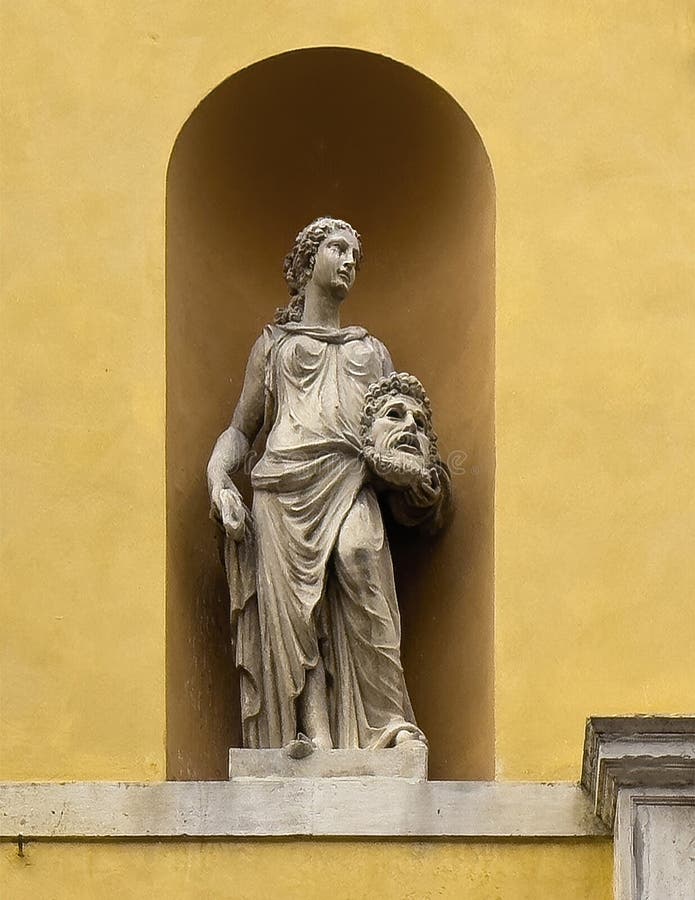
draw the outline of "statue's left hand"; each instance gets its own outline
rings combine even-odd
[[[416,482],[411,484],[407,492],[409,501],[415,506],[423,508],[427,508],[435,505],[440,498],[442,489],[440,480],[436,468],[430,468],[424,477]]]

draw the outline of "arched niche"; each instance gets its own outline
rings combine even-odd
[[[228,599],[208,507],[204,471],[212,443],[228,423],[241,386],[247,356],[255,337],[287,298],[281,265],[298,229],[320,213],[349,219],[363,235],[366,259],[344,310],[344,324],[360,323],[388,345],[397,368],[419,375],[431,396],[441,448],[453,464],[457,511],[446,534],[424,544],[401,530],[391,535],[403,624],[403,659],[416,716],[429,737],[431,778],[486,779],[493,776],[494,229],[494,183],[490,162],[475,126],[451,96],[418,72],[384,57],[353,50],[324,48],[296,51],[262,61],[229,78],[206,97],[183,126],[171,156],[167,186],[167,445],[168,551],[167,664],[169,777],[177,779],[225,779],[227,747],[239,743],[239,714],[228,621]]]

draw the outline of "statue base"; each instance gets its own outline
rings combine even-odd
[[[416,782],[427,781],[428,749],[424,742],[413,740],[392,748],[375,750],[357,749],[315,750],[305,757],[298,759],[288,755],[287,749],[251,749],[231,748],[229,752],[229,780],[236,782],[254,780],[284,780],[290,778],[316,779],[325,778],[359,778],[372,777],[405,779]]]

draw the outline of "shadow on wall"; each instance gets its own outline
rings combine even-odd
[[[228,621],[228,601],[214,525],[209,521],[204,471],[211,446],[229,421],[241,387],[246,359],[256,337],[287,299],[281,263],[298,230],[317,215],[330,214],[349,220],[363,235],[365,262],[343,311],[343,324],[360,323],[387,344],[397,369],[412,372],[424,382],[432,400],[441,449],[455,468],[456,516],[446,535],[424,543],[401,531],[390,533],[403,619],[403,662],[418,721],[429,737],[432,779],[489,779],[494,771],[493,674],[494,336],[494,181],[486,151],[470,119],[450,96],[418,72],[380,56],[344,49],[311,49],[267,59],[231,77],[209,94],[188,119],[176,142],[169,165],[167,203],[167,425],[168,593],[167,610],[168,774],[173,779],[225,779],[227,748],[239,742],[239,714]]]

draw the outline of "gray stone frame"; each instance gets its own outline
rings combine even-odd
[[[695,896],[695,717],[634,717],[592,718],[587,722],[582,780],[597,816],[614,831],[615,882],[614,893],[616,900],[693,900]]]

